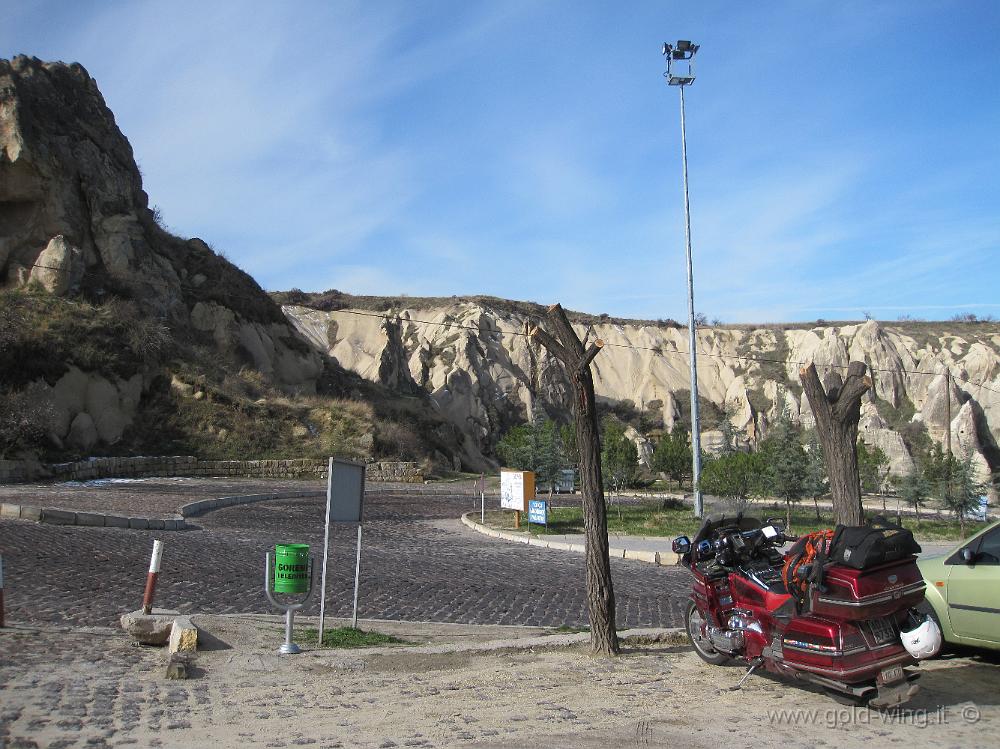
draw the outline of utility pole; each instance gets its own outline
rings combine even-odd
[[[667,70],[665,74],[668,85],[677,86],[680,92],[680,102],[683,184],[688,306],[691,415],[692,465],[692,485],[694,496],[694,515],[700,518],[704,515],[703,500],[700,486],[701,466],[699,398],[697,375],[696,327],[694,299],[687,156],[684,88],[695,80],[693,64],[693,58],[700,46],[686,40],[678,40],[675,45],[663,44],[662,53],[666,58]],[[675,71],[672,63],[676,61],[686,61],[687,69],[683,72]]]

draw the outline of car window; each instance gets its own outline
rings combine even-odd
[[[1000,528],[995,528],[982,537],[976,564],[993,565],[1000,565]]]

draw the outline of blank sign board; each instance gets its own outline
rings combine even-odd
[[[328,486],[329,522],[352,523],[360,523],[362,517],[364,492],[365,470],[364,464],[339,460],[332,460]]]

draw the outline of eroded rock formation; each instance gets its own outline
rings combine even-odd
[[[200,239],[183,240],[162,230],[151,210],[129,142],[118,128],[93,78],[80,64],[49,63],[22,56],[0,62],[0,285],[10,288],[34,282],[54,295],[81,294],[94,301],[112,295],[129,297],[176,332],[206,333],[224,358],[256,368],[281,389],[293,393],[312,393],[322,368],[321,357],[301,341],[275,305],[249,276],[215,253]]]
[[[996,443],[1000,433],[1000,325],[888,323],[867,322],[840,326],[744,328],[704,328],[698,331],[700,392],[749,440],[758,439],[782,412],[809,427],[813,417],[796,378],[802,363],[815,362],[822,375],[828,365],[846,366],[852,359],[868,364],[875,386],[863,401],[860,438],[886,452],[895,475],[911,472],[914,462],[901,433],[910,422],[924,422],[931,440],[942,443],[948,429],[945,397],[952,398],[952,437],[955,454],[970,450],[983,480],[1000,465]],[[442,300],[442,305],[392,309],[391,335],[380,319],[349,309],[326,311],[300,306],[284,306],[285,314],[313,344],[365,378],[397,386],[425,388],[452,422],[485,451],[510,424],[544,413],[567,418],[569,388],[560,367],[523,335],[532,316],[478,301]],[[677,327],[609,322],[575,326],[581,337],[602,338],[607,344],[593,368],[598,399],[615,403],[629,402],[638,411],[657,415],[669,429],[690,397],[686,330]],[[408,362],[408,371],[393,367],[391,381],[386,378],[385,361]],[[722,437],[705,425],[709,445]],[[950,391],[944,373],[952,372]]]

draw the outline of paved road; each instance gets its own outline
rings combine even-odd
[[[4,555],[8,620],[23,622],[66,622],[91,625],[112,625],[121,612],[139,607],[153,537],[163,537],[165,548],[156,605],[193,613],[268,612],[262,589],[264,551],[276,542],[306,542],[321,556],[323,510],[322,499],[295,499],[232,507],[196,519],[203,529],[168,533],[113,529],[56,526],[18,521],[0,521],[0,552]],[[583,556],[495,541],[465,528],[455,518],[472,507],[469,498],[380,494],[367,497],[359,616],[412,621],[534,625],[586,624]],[[685,569],[656,567],[626,560],[611,560],[620,626],[680,626],[690,578]],[[349,616],[353,582],[355,528],[346,526],[333,532],[327,612],[334,616]],[[318,599],[315,595],[304,613],[318,614]]]

